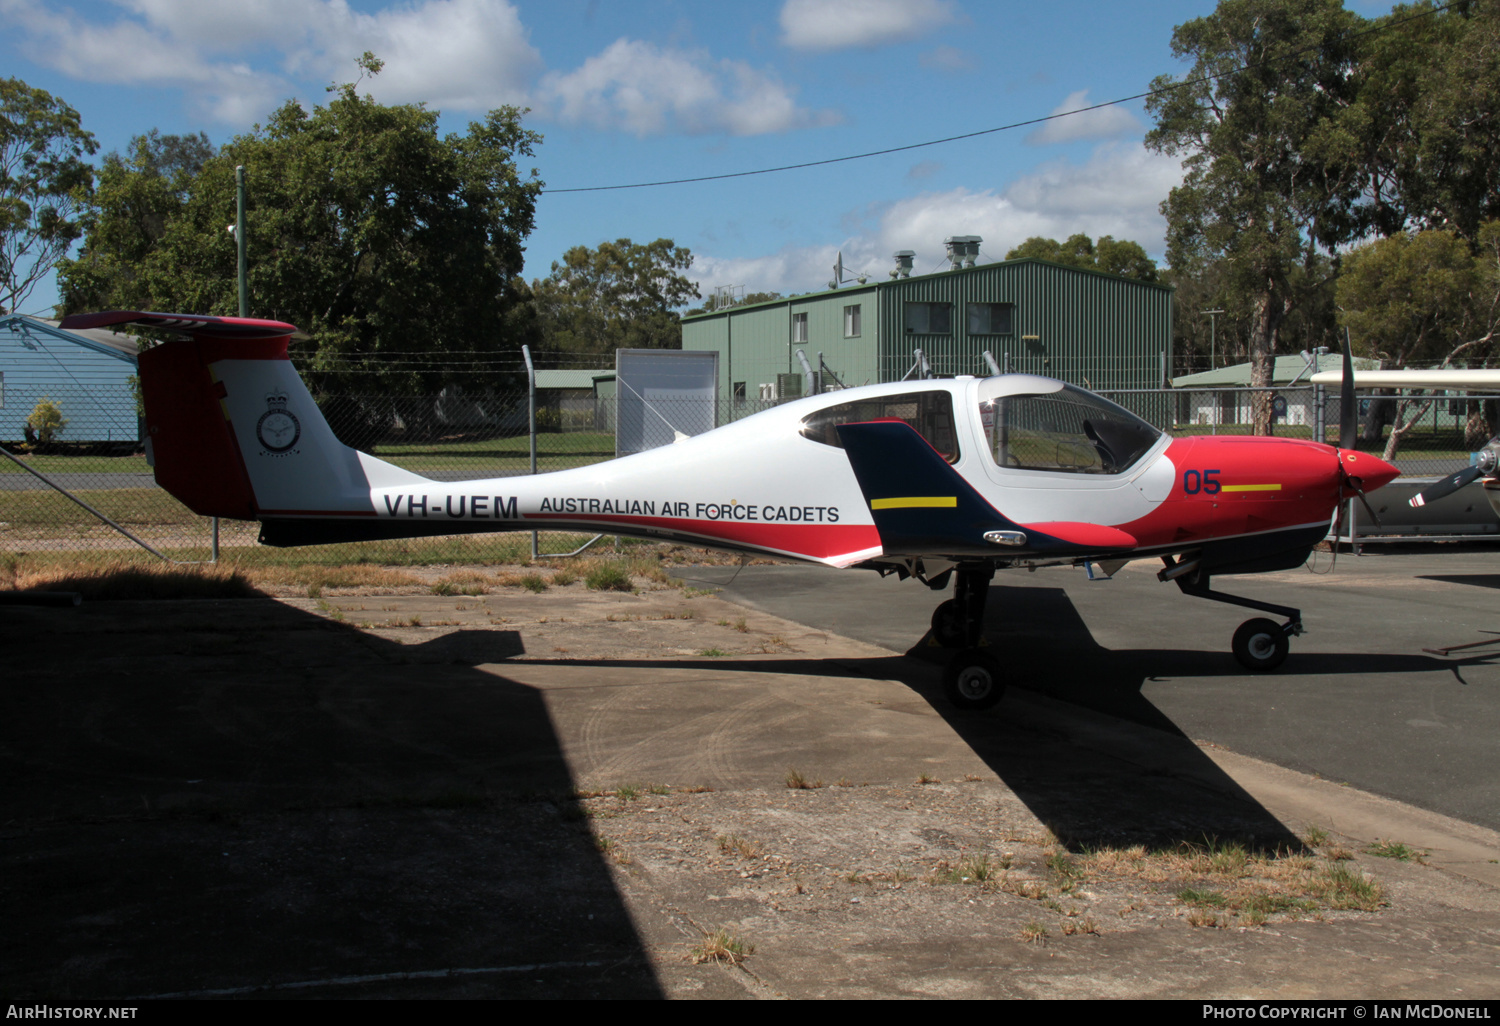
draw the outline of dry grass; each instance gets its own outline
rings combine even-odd
[[[822,788],[826,786],[822,780],[811,781],[795,768],[790,768],[785,776],[786,788],[794,790],[810,790]]]
[[[759,845],[752,841],[734,834],[720,835],[716,838],[716,843],[720,851],[725,854],[733,854],[748,860],[760,859],[764,854],[764,850]]]
[[[687,957],[695,964],[712,963],[736,965],[755,952],[755,947],[722,928],[705,935],[703,942],[692,949]]]
[[[1246,925],[1259,925],[1274,915],[1311,915],[1326,910],[1374,911],[1386,903],[1381,886],[1331,853],[1319,858],[1300,853],[1255,853],[1239,843],[1211,841],[1199,844],[1185,844],[1163,851],[1149,851],[1143,847],[1091,851],[1073,860],[1069,882],[1089,875],[1130,876],[1165,886],[1188,910],[1188,921],[1194,925],[1225,927],[1238,919]],[[1048,866],[1060,878],[1058,855],[1048,856]]]
[[[74,568],[53,566],[31,567],[12,557],[0,563],[0,589],[78,592],[89,601],[198,598],[244,598],[265,596],[255,575],[229,566],[174,566],[158,562],[144,565],[126,560],[105,561],[93,566]]]

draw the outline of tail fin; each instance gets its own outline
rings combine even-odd
[[[425,480],[339,443],[291,363],[286,349],[294,326],[269,320],[131,312],[78,315],[63,320],[62,327],[91,328],[136,324],[185,336],[140,353],[139,365],[147,435],[158,483],[197,514],[259,520],[266,517],[375,516],[370,488]]]

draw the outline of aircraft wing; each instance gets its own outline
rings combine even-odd
[[[1500,369],[1410,369],[1404,370],[1360,371],[1354,372],[1354,385],[1355,389],[1370,388],[1425,388],[1474,391],[1500,392]],[[1342,369],[1314,373],[1309,380],[1315,385],[1341,386],[1343,378]]]

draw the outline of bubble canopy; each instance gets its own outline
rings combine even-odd
[[[1162,432],[1121,406],[1081,388],[1051,379],[1028,375],[1007,375],[983,380],[978,384],[978,414],[990,457],[997,466],[1005,469],[1108,475],[1125,473],[1141,460],[1162,437]]]

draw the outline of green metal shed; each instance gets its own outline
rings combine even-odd
[[[897,380],[913,375],[919,349],[934,376],[992,373],[983,355],[987,351],[1001,369],[1051,376],[1099,391],[1163,388],[1171,365],[1172,291],[1170,287],[1034,259],[1021,259],[850,286],[753,305],[731,307],[682,319],[683,349],[719,351],[721,395],[752,400],[802,395],[805,390],[800,350],[816,373],[821,353],[825,386],[837,380],[846,386]]]

